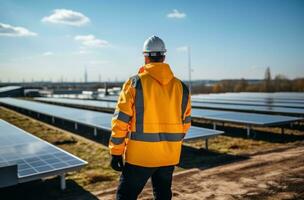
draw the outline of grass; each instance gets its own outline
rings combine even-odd
[[[72,172],[67,174],[67,179],[75,181],[77,184],[90,192],[94,192],[106,189],[115,186],[118,180],[119,174],[109,167],[110,157],[108,150],[108,148],[96,142],[51,126],[2,107],[0,107],[0,118],[13,124],[40,138],[53,144],[85,160],[89,163],[78,172]],[[202,147],[204,147],[204,141],[200,140],[197,140],[185,143],[185,155],[181,154],[186,158],[182,158],[183,164],[176,168],[178,172],[189,168],[198,167],[204,167],[219,165],[225,160],[231,160],[235,156],[237,157],[246,154],[250,154],[271,149],[281,146],[283,145],[279,140],[274,142],[267,139],[248,139],[244,136],[245,134],[236,133],[235,135],[223,136],[219,136],[209,140],[209,151],[204,151],[198,150]],[[273,128],[267,129],[271,134],[279,135],[279,129]],[[298,134],[298,132],[289,130],[286,134]],[[265,138],[270,137],[266,135]]]

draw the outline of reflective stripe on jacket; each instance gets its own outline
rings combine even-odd
[[[113,155],[120,155],[125,154],[125,159],[128,163],[140,166],[149,167],[157,167],[162,166],[175,165],[179,163],[182,141],[191,124],[191,110],[190,95],[187,86],[181,81],[174,77],[168,64],[162,63],[151,63],[144,66],[143,70],[137,75],[130,78],[124,85],[120,94],[114,115],[112,121],[112,135],[109,143],[110,153]]]

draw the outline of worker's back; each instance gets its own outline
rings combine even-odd
[[[135,200],[138,196],[149,178],[151,178],[153,188],[153,192],[155,199],[172,199],[171,185],[174,166],[179,163],[182,141],[191,124],[191,107],[189,91],[186,85],[181,81],[174,77],[169,65],[164,63],[166,50],[163,40],[156,36],[151,36],[144,42],[143,51],[145,61],[145,65],[140,69],[138,74],[126,81],[121,91],[112,121],[112,132],[109,144],[110,154],[112,155],[111,166],[115,171],[122,171],[116,197],[117,200],[131,199]],[[122,161],[124,156],[125,162]]]
[[[189,92],[186,86],[181,81],[174,77],[170,69],[169,65],[162,63],[152,63],[145,66],[143,72],[132,78],[133,87],[135,88],[135,98],[133,106],[134,114],[131,120],[131,133],[126,146],[126,161],[132,164],[141,166],[152,167],[175,165],[179,162],[179,158],[181,149],[181,143],[187,128],[183,121],[185,119],[183,113],[185,113],[188,101]],[[190,126],[189,120],[187,125]]]

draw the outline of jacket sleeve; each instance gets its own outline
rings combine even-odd
[[[135,94],[135,90],[132,86],[131,80],[130,79],[124,83],[122,90],[119,97],[118,102],[116,106],[115,112],[112,119],[112,130],[111,137],[109,143],[110,154],[113,155],[121,155],[124,153],[125,147],[125,140],[127,136],[130,129],[130,121],[133,115],[133,107]]]
[[[185,112],[183,118],[184,118],[183,125],[184,133],[187,133],[191,126],[191,95],[189,92],[188,100]]]

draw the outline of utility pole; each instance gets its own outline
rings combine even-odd
[[[85,66],[84,77],[84,82],[87,83],[88,81],[88,77],[87,68]]]
[[[188,54],[188,63],[189,77],[189,90],[191,93],[191,70],[192,72],[191,65],[191,49],[189,45],[188,48],[188,52],[187,50]]]

